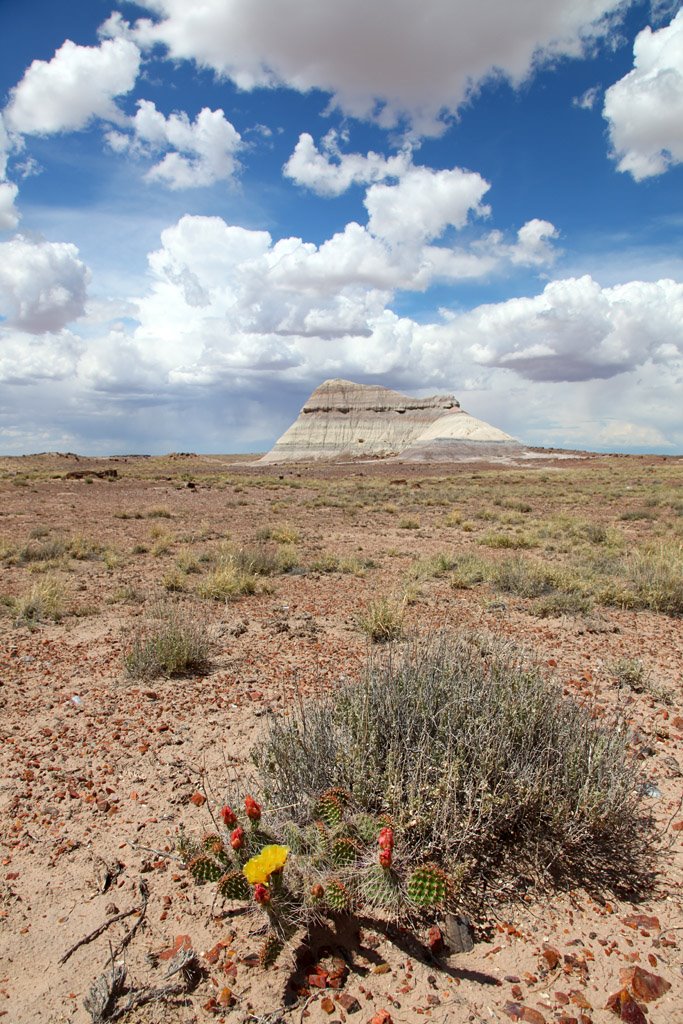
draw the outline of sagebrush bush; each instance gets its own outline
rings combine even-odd
[[[124,656],[124,667],[131,678],[141,679],[154,678],[162,676],[171,677],[201,672],[207,667],[209,659],[210,640],[206,630],[192,613],[175,604],[159,604],[152,611],[152,618],[138,627]]]
[[[627,756],[628,730],[616,720],[599,725],[588,710],[571,701],[515,648],[498,640],[442,637],[415,642],[381,660],[373,659],[361,684],[344,686],[324,700],[302,706],[289,720],[272,722],[269,735],[254,754],[270,801],[291,807],[305,819],[313,796],[335,784],[347,788],[361,808],[389,815],[410,856],[433,860],[451,872],[467,866],[471,897],[493,884],[515,884],[521,877],[577,881],[627,889],[644,882],[652,860],[648,822],[640,803],[638,771]]]

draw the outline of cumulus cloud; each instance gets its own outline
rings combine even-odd
[[[31,334],[40,334],[60,331],[65,325],[81,316],[84,310],[89,273],[87,267],[78,257],[78,249],[71,243],[34,242],[20,235],[11,240],[0,244],[0,312],[11,325]]]
[[[19,213],[14,204],[18,194],[18,188],[15,184],[8,182],[0,182],[0,230],[13,230],[17,225],[20,218]]]
[[[637,36],[634,45],[634,68],[606,91],[603,114],[608,123],[613,156],[620,171],[630,173],[636,181],[664,173],[668,168],[683,161],[683,11],[681,9],[669,25],[654,32],[648,26]]]
[[[76,375],[79,359],[84,349],[83,341],[67,330],[44,334],[39,337],[3,326],[0,329],[0,384],[28,386],[37,382],[66,380]]]
[[[96,117],[119,123],[123,116],[114,99],[131,91],[136,81],[140,60],[140,51],[133,41],[122,38],[103,40],[98,47],[80,46],[67,39],[50,61],[34,60],[19,83],[12,89],[5,117],[10,128],[22,134],[46,135],[83,129]]]
[[[221,218],[186,216],[162,234],[162,246],[148,258],[154,285],[138,302],[137,327],[126,339],[126,357],[115,360],[118,374],[139,373],[141,379],[168,382],[170,386],[216,384],[235,372],[251,379],[276,373],[313,380],[320,376],[386,373],[426,384],[461,380],[466,366],[475,372],[506,371],[527,382],[580,382],[611,379],[649,364],[679,365],[683,354],[683,286],[673,281],[636,282],[605,289],[589,277],[552,281],[540,294],[482,307],[421,324],[391,311],[392,289],[382,243],[354,224],[319,248],[295,238],[273,241],[268,233],[227,225]],[[96,381],[99,361],[89,369]]]
[[[455,111],[477,85],[491,75],[504,75],[518,84],[539,64],[563,56],[578,57],[593,40],[604,35],[624,7],[622,0],[528,0],[523,4],[500,4],[498,0],[426,0],[418,5],[412,0],[348,0],[343,4],[306,0],[287,5],[275,0],[205,0],[199,7],[182,0],[146,0],[143,4],[155,17],[141,20],[132,28],[119,18],[109,23],[106,30],[123,38],[133,36],[143,48],[163,44],[173,58],[190,59],[231,79],[242,89],[284,84],[303,92],[317,88],[333,93],[334,100],[346,113],[359,117],[377,116],[387,127],[406,114],[419,131],[438,132],[438,117],[443,110]]]
[[[151,101],[139,100],[137,111],[131,123],[133,137],[120,132],[110,132],[107,138],[111,147],[119,152],[131,149],[137,154],[147,156],[169,150],[145,175],[148,180],[161,182],[173,190],[207,186],[221,180],[231,180],[238,166],[236,156],[242,145],[241,136],[226,118],[222,109],[214,110],[203,108],[192,123],[185,112],[174,112],[167,119]]]
[[[611,288],[602,288],[589,275],[578,279],[557,280],[548,284],[540,295],[509,300],[498,304],[479,307],[452,320],[449,325],[454,337],[462,339],[474,361],[482,365],[510,369],[520,376],[532,381],[580,381],[609,378],[633,370],[647,361],[663,364],[679,361],[683,355],[683,284],[666,279],[655,282],[635,281]]]
[[[411,153],[407,149],[389,158],[370,151],[366,155],[355,153],[341,153],[336,132],[332,131],[324,137],[321,150],[317,148],[310,133],[302,133],[283,170],[286,177],[322,196],[337,196],[348,190],[352,185],[365,184],[401,177],[411,164]]]
[[[467,222],[469,214],[484,218],[491,210],[480,202],[490,186],[479,174],[459,169],[434,171],[426,167],[413,167],[406,171],[396,185],[375,184],[368,189],[364,202],[369,215],[368,227],[371,233],[390,242],[418,243],[439,237],[447,227],[462,228]]]

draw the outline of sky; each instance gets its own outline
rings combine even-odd
[[[329,377],[380,384],[413,394],[454,393],[465,410],[533,446],[683,455],[683,10],[678,0],[371,0],[123,0],[0,0],[0,454],[71,450],[83,454],[266,451],[293,420],[313,388]]]

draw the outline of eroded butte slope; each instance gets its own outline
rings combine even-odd
[[[277,463],[398,457],[402,461],[467,461],[473,459],[506,459],[522,456],[525,450],[515,439],[498,429],[469,415],[452,395],[438,395],[421,399],[410,397],[378,385],[362,385],[341,379],[330,379],[316,388],[294,422],[260,462]]]

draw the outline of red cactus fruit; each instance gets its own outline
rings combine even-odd
[[[256,822],[260,820],[261,816],[261,806],[249,795],[245,797],[245,810],[247,815],[251,821]]]
[[[394,835],[393,830],[389,827],[383,827],[379,833],[378,842],[381,850],[386,850],[390,852],[393,850],[394,842]]]
[[[220,812],[220,816],[223,822],[226,827],[234,828],[237,824],[237,817],[233,810],[228,805],[224,805]]]
[[[271,896],[268,888],[263,883],[259,883],[254,886],[253,894],[255,902],[261,905],[264,905],[270,902]]]
[[[392,851],[389,849],[381,849],[379,855],[379,862],[381,867],[387,869],[391,867],[392,861]]]
[[[314,900],[319,900],[323,898],[325,890],[323,886],[319,883],[312,886],[310,892]]]
[[[230,842],[231,847],[236,851],[243,847],[245,840],[244,828],[238,827],[234,829],[231,835]]]

